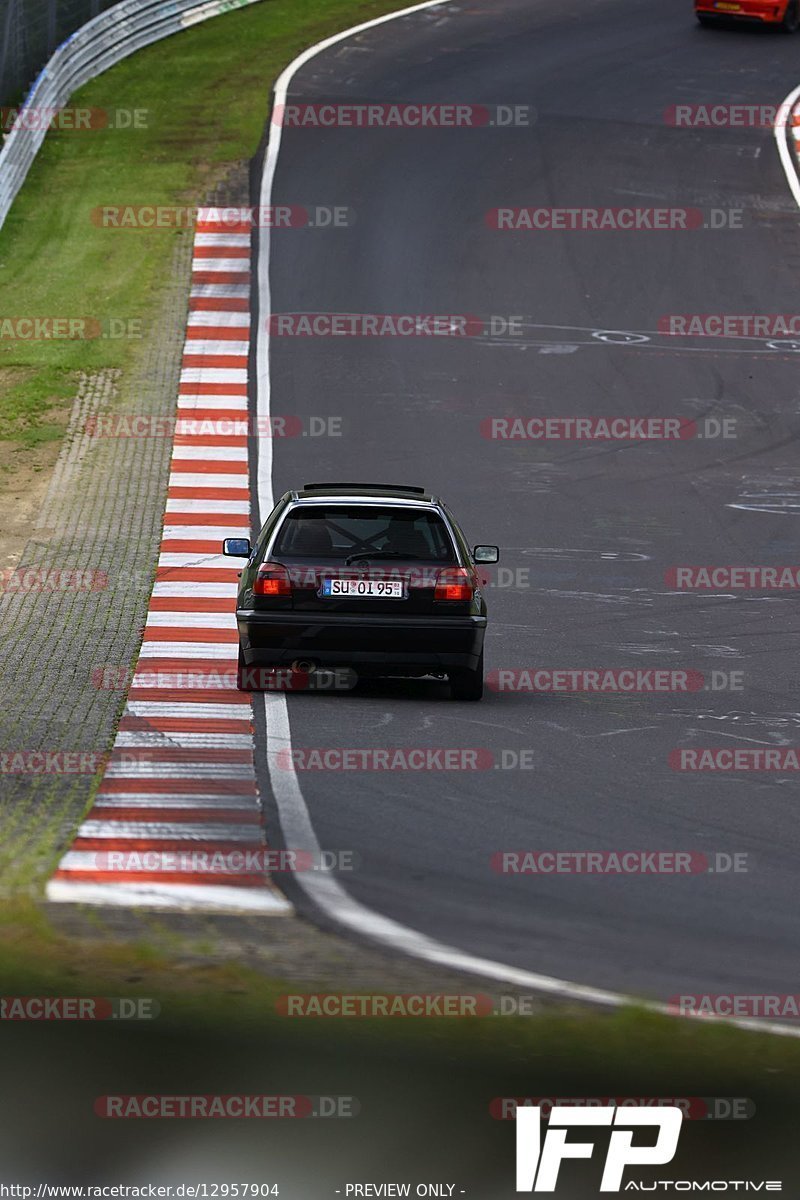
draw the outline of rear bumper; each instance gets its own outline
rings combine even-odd
[[[320,667],[351,666],[363,674],[397,673],[423,674],[457,668],[477,668],[488,618],[479,615],[428,617],[402,617],[372,615],[367,619],[357,614],[313,614],[293,612],[268,613],[238,610],[237,621],[243,656],[247,666],[284,667],[297,660],[312,660]]]

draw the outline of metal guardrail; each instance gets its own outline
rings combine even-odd
[[[260,0],[151,0],[123,0],[83,25],[60,45],[40,73],[20,110],[20,114],[0,151],[0,229],[4,223],[13,202],[24,181],[47,132],[47,123],[33,119],[38,110],[57,110],[63,107],[76,89],[137,50],[209,18],[255,3]],[[26,111],[31,119],[25,120]]]

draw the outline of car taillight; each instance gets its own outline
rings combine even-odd
[[[292,592],[289,574],[286,568],[281,564],[267,563],[259,567],[254,586],[254,595],[275,597],[282,596],[291,596]]]
[[[467,601],[473,599],[474,589],[470,574],[464,567],[443,569],[438,572],[434,594],[434,601]]]

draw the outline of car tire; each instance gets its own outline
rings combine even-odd
[[[696,15],[699,23],[703,28],[713,28],[716,22],[714,18],[698,12]]]
[[[796,32],[800,24],[800,6],[797,0],[790,0],[783,19],[781,23],[780,28],[783,33],[790,34]]]
[[[483,695],[484,681],[484,655],[482,650],[477,668],[473,669],[464,668],[455,670],[449,673],[450,686],[452,699],[460,701],[480,701]]]
[[[257,690],[249,686],[245,678],[246,666],[241,645],[239,644],[237,666],[237,689],[244,692],[249,692]]]

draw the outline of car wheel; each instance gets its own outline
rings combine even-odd
[[[788,34],[796,32],[800,23],[800,7],[797,0],[790,0],[780,27],[783,32]]]
[[[473,669],[457,669],[449,673],[451,691],[451,695],[454,700],[465,701],[477,701],[482,698],[484,682],[484,655],[482,650],[477,668]]]
[[[705,28],[711,28],[714,26],[715,22],[714,18],[699,12],[696,16],[700,25]]]
[[[241,645],[239,644],[237,666],[237,688],[241,691],[248,692],[256,690],[251,686],[250,682],[246,679],[247,670]]]

